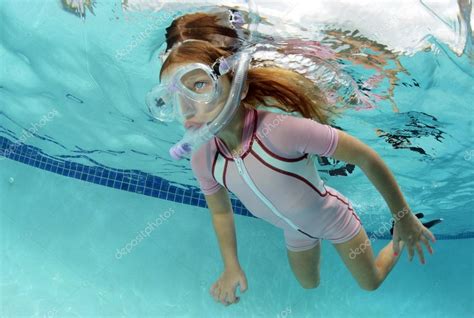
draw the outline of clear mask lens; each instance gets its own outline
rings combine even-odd
[[[147,95],[146,102],[149,111],[152,116],[158,120],[166,122],[170,122],[174,120],[175,111],[173,105],[173,100],[172,102],[173,97],[167,90],[161,87],[156,88]]]
[[[200,106],[199,102],[190,99],[180,94],[177,99],[176,104],[178,119],[180,122],[184,122],[186,120],[191,118],[197,114],[200,107]]]
[[[183,69],[179,70],[169,82],[158,85],[147,95],[146,103],[151,114],[155,118],[164,122],[170,122],[177,120],[182,123],[199,113],[201,115],[210,112],[219,96],[220,90],[217,80],[209,67],[201,64],[193,64]]]
[[[202,69],[197,68],[186,73],[181,76],[180,81],[180,87],[185,91],[181,92],[187,97],[192,100],[199,102],[211,102],[215,98],[216,92],[216,80],[209,73]]]

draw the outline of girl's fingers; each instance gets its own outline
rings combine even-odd
[[[231,303],[234,303],[236,301],[236,297],[233,292],[228,293],[230,294],[230,298],[229,299]]]
[[[230,304],[231,304],[235,302],[235,298],[232,292],[228,292],[226,295],[226,299],[229,305]]]
[[[420,244],[419,242],[416,242],[416,246],[420,259],[421,263],[424,264],[425,264],[424,254]]]
[[[227,300],[227,292],[223,292],[220,298],[222,304],[225,304],[223,305],[228,306],[229,302]]]
[[[215,284],[213,284],[210,290],[210,294],[212,295],[214,299],[216,299],[216,295],[217,287],[218,286],[216,282]]]
[[[420,239],[425,245],[430,254],[433,254],[433,251],[431,247],[427,238],[423,235],[422,236],[421,234]]]
[[[427,229],[426,228],[423,232],[423,235],[428,236],[426,237],[430,238],[433,243],[436,242],[436,238],[435,237],[431,231]]]
[[[219,301],[220,297],[220,288],[216,288],[214,292],[214,297],[215,301]]]
[[[411,262],[413,258],[414,254],[413,242],[409,241],[408,243],[407,241],[407,245],[409,257],[409,261]]]
[[[393,241],[393,250],[395,254],[400,254],[400,240],[397,231],[394,230]]]

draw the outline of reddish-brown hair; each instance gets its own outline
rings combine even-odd
[[[229,23],[224,22],[227,18],[227,12],[213,14],[201,13],[188,14],[175,19],[172,23],[166,30],[166,40],[167,46],[166,50],[172,48],[175,43],[181,42],[187,39],[195,39],[209,42],[222,49],[230,51],[234,51],[238,49],[244,39],[239,39],[238,35],[235,29],[229,27]],[[242,32],[246,34],[248,32],[244,31]],[[227,41],[222,41],[223,38]]]
[[[328,107],[328,103],[324,95],[312,81],[293,71],[275,67],[258,67],[249,69],[246,82],[249,86],[247,95],[243,101],[243,107],[248,108],[255,108],[260,105],[278,108],[288,112],[292,112],[297,111],[304,117],[313,119],[324,124],[329,124],[330,118],[329,114],[333,111]],[[185,64],[194,62],[198,62],[210,65],[217,59],[222,56],[227,57],[233,53],[217,48],[208,42],[204,41],[190,41],[182,43],[172,51],[162,66],[160,73],[160,78],[165,70],[173,64]],[[229,74],[231,80],[233,74]]]

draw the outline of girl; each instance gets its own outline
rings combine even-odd
[[[375,290],[380,286],[396,263],[406,244],[411,261],[416,247],[421,263],[425,262],[421,243],[432,253],[428,238],[435,242],[435,236],[413,215],[392,174],[378,154],[371,148],[356,138],[327,124],[329,119],[327,103],[321,91],[314,87],[312,82],[295,72],[273,67],[258,67],[249,69],[241,102],[232,120],[214,138],[203,145],[192,155],[191,164],[212,215],[212,219],[218,240],[225,267],[224,272],[210,290],[215,299],[226,305],[238,302],[239,298],[235,296],[235,289],[239,284],[243,293],[247,288],[247,279],[238,261],[232,208],[227,191],[231,190],[253,214],[284,230],[284,234],[290,266],[296,278],[303,288],[316,288],[319,284],[319,261],[321,249],[320,239],[330,240],[360,287],[366,290]],[[328,156],[356,165],[361,168],[386,201],[395,220],[393,238],[375,258],[367,235],[349,199],[321,180],[314,164],[314,155]],[[231,53],[202,40],[190,40],[174,44],[160,70],[160,81],[168,83],[193,63],[202,63],[213,68],[220,57],[229,57]],[[213,119],[222,109],[229,91],[232,74],[214,74],[219,86],[219,95],[207,109],[196,107],[195,112],[187,116],[184,124],[187,129],[200,126]],[[211,94],[213,87],[206,73],[191,71],[180,78],[181,83],[196,94]],[[299,112],[305,119],[257,109],[260,105],[279,108],[288,112]],[[182,108],[190,106],[183,102]]]

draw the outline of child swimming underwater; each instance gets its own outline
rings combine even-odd
[[[319,91],[313,88],[313,83],[296,73],[282,68],[249,68],[241,99],[235,114],[226,126],[192,155],[191,164],[212,215],[212,219],[225,265],[224,273],[211,288],[211,295],[225,305],[236,303],[235,289],[239,284],[242,292],[247,289],[247,280],[237,258],[235,231],[228,191],[232,191],[253,214],[284,230],[288,258],[294,275],[304,288],[316,288],[319,282],[320,239],[330,240],[360,287],[367,290],[377,289],[395,265],[403,248],[407,244],[411,261],[416,247],[420,260],[425,263],[421,243],[432,253],[428,238],[435,242],[435,237],[411,211],[389,169],[374,150],[356,138],[326,124],[324,99]],[[181,123],[188,129],[196,129],[212,121],[223,109],[233,82],[231,71],[220,75],[220,67],[223,61],[232,61],[232,53],[218,48],[205,41],[188,39],[173,46],[163,64],[160,75],[163,98],[151,98],[154,107],[162,108],[164,104],[172,104],[173,109],[179,109]],[[331,157],[359,166],[386,200],[395,220],[393,240],[375,258],[366,233],[350,201],[342,194],[321,180],[312,160],[314,154]],[[300,112],[306,119],[256,109],[261,104]],[[363,243],[365,247],[363,252],[354,256],[354,250],[359,250]]]

